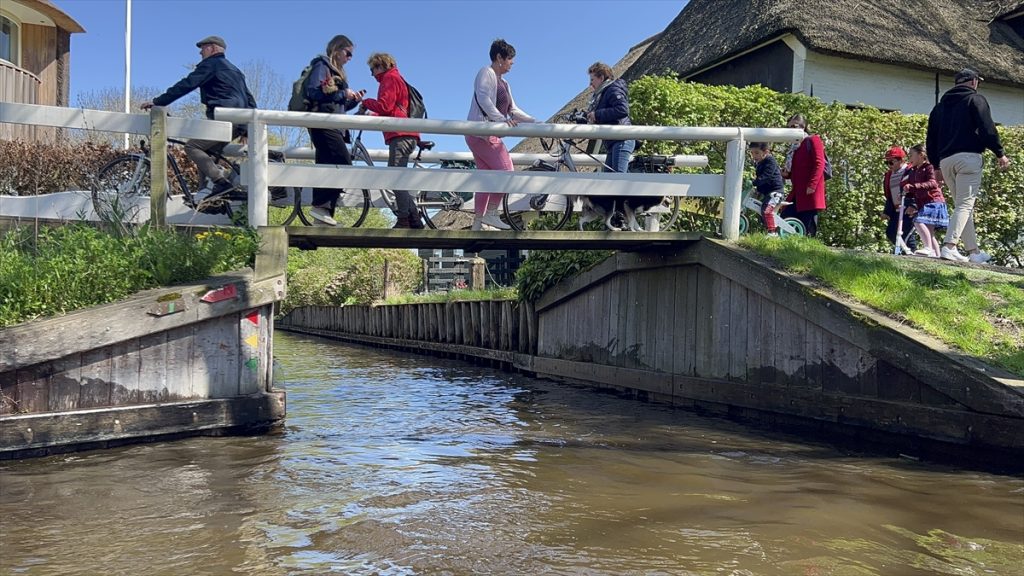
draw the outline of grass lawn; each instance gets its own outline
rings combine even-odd
[[[1001,272],[999,268],[988,266],[964,266],[933,259],[832,249],[813,239],[798,237],[781,239],[752,234],[741,239],[740,245],[775,261],[787,271],[808,276],[841,294],[906,323],[962,351],[1024,377],[1024,275]]]

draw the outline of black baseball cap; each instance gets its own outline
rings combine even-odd
[[[976,70],[969,68],[964,68],[955,74],[954,83],[956,84],[965,83],[974,80],[984,81],[984,80]]]

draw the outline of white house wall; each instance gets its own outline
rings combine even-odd
[[[904,113],[929,113],[935,102],[935,77],[933,73],[888,65],[856,61],[807,51],[803,66],[803,79],[798,83],[794,82],[794,91],[810,94],[813,85],[813,95],[825,102],[839,101],[848,104],[865,104],[888,110],[898,110]],[[989,101],[994,121],[1006,125],[1024,125],[1024,88],[1014,88],[983,82],[980,89]],[[940,94],[953,86],[952,76],[940,77]]]

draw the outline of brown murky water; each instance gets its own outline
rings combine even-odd
[[[0,464],[0,574],[64,575],[333,574],[437,574],[926,575],[1024,574],[1024,480],[897,459],[847,455],[832,448],[608,394],[510,375],[464,364],[277,333],[278,382],[288,389],[289,414],[285,432],[273,436],[197,439]]]

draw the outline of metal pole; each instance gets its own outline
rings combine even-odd
[[[724,207],[722,227],[723,236],[727,241],[737,241],[739,236],[740,214],[742,198],[742,181],[745,159],[745,142],[741,133],[739,137],[728,142],[725,163],[725,176]]]
[[[125,42],[125,71],[124,94],[124,113],[131,113],[130,105],[131,85],[131,0],[126,0]],[[123,145],[126,150],[130,147],[130,135],[126,132],[124,135]]]

